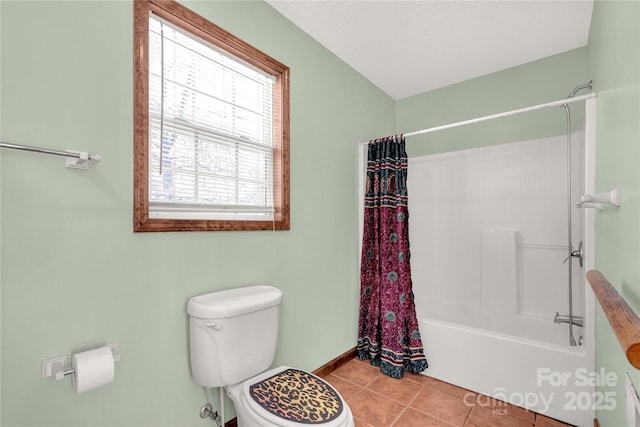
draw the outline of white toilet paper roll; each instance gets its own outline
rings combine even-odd
[[[73,382],[74,390],[79,394],[113,382],[114,376],[114,358],[110,347],[103,347],[75,354],[72,357],[72,367],[75,371]]]

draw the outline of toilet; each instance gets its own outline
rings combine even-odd
[[[269,369],[274,359],[277,345],[280,304],[283,296],[280,290],[271,286],[257,285],[214,292],[189,298],[187,309],[190,319],[190,351],[191,369],[194,381],[204,387],[224,387],[235,407],[239,427],[297,427],[318,425],[324,427],[354,427],[353,415],[347,404],[332,386],[317,376],[301,370],[285,366]]]

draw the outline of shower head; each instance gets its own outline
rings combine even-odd
[[[586,84],[585,84],[578,86],[575,88],[573,90],[567,97],[567,98],[571,98],[576,95],[577,92],[583,89],[587,89],[591,90],[592,88],[592,80],[591,80]]]

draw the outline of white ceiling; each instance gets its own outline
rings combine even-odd
[[[587,45],[594,0],[445,0],[338,0],[266,0],[270,5],[390,96],[396,100],[519,65]]]

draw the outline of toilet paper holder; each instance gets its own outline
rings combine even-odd
[[[75,369],[66,369],[67,363],[67,356],[63,355],[45,360],[42,363],[42,380],[53,378],[57,381],[62,379],[66,376],[75,373]],[[105,347],[109,347],[113,356],[114,362],[120,362],[120,354],[119,343],[111,343],[104,346]]]

